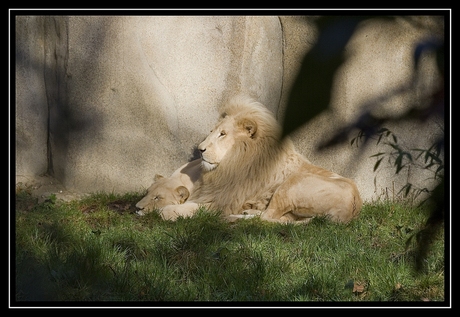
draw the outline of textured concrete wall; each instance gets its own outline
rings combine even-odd
[[[432,17],[418,17],[406,18],[401,17],[394,20],[372,19],[361,23],[346,47],[346,60],[336,74],[333,85],[330,112],[321,114],[317,119],[301,128],[294,136],[295,142],[300,151],[314,163],[325,167],[345,176],[355,179],[363,198],[368,201],[386,197],[393,198],[402,187],[408,182],[420,187],[429,186],[433,172],[417,168],[406,168],[395,176],[395,167],[385,159],[381,164],[381,168],[373,172],[376,158],[371,156],[380,152],[387,152],[390,148],[381,144],[377,146],[374,140],[366,147],[351,146],[347,143],[321,151],[316,150],[317,144],[331,137],[337,129],[355,120],[371,104],[379,104],[376,110],[380,113],[395,115],[403,113],[411,106],[424,103],[433,90],[442,84],[434,56],[428,54],[421,57],[421,66],[418,72],[414,68],[414,52],[417,44],[430,38],[443,36],[439,19]],[[427,122],[405,122],[384,125],[399,137],[398,142],[403,148],[410,149],[416,148],[427,149],[437,137],[443,134],[443,120],[438,119]],[[304,34],[307,43],[314,42],[312,32],[308,32],[314,25],[315,18],[308,18],[306,23],[296,23],[290,28],[293,19],[287,19],[284,29],[299,29],[290,36],[293,43],[299,43],[298,34]],[[421,82],[413,89],[400,93],[395,91],[408,86],[416,72],[420,73]],[[308,45],[296,47],[295,51],[303,51]],[[382,103],[375,103],[383,97],[388,99]],[[287,98],[288,93],[283,93],[283,98]],[[286,100],[282,100],[281,109]],[[289,36],[286,41],[289,45]],[[300,60],[294,56],[295,61]]]
[[[16,25],[16,97],[15,113],[16,117],[16,175],[32,176],[46,173],[48,168],[47,150],[48,132],[48,113],[46,89],[43,77],[45,67],[44,54],[44,20],[39,17],[22,17]]]
[[[233,93],[243,91],[253,94],[281,119],[288,94],[304,55],[313,45],[317,36],[315,18],[264,16],[251,17],[247,16],[161,17],[122,16],[26,17],[16,17],[16,174],[27,179],[49,172],[69,190],[86,193],[100,191],[124,192],[143,189],[150,184],[155,173],[168,175],[192,156],[193,149],[205,136],[216,122],[219,104]],[[370,22],[361,26],[347,48],[350,58],[337,75],[333,92],[333,115],[323,115],[293,135],[298,149],[313,162],[356,180],[365,200],[370,200],[379,195],[378,190],[392,185],[394,173],[389,169],[375,183],[372,169],[375,160],[368,158],[374,151],[359,154],[357,149],[346,145],[319,154],[314,149],[319,140],[332,133],[332,128],[352,120],[366,100],[387,92],[409,77],[411,70],[411,55],[414,43],[432,32],[433,22],[428,18],[421,18],[422,27],[402,21],[395,23]],[[428,57],[426,78],[435,78],[437,71]],[[399,99],[388,104],[390,110],[397,110],[405,104]],[[420,135],[415,130],[403,132],[418,143]],[[412,98],[417,92],[400,98]],[[428,79],[425,88],[433,85]]]

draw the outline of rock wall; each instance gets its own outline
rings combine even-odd
[[[193,151],[216,122],[220,103],[235,92],[246,92],[255,96],[281,119],[289,92],[304,55],[315,43],[317,32],[314,17],[236,16],[16,16],[16,181],[29,180],[44,174],[50,174],[67,189],[83,193],[102,191],[113,192],[139,191],[149,186],[155,173],[167,175],[194,155]],[[439,35],[440,26],[439,19],[431,17],[418,17],[415,24],[402,19],[392,23],[372,20],[362,25],[347,47],[349,57],[337,76],[334,85],[332,107],[334,114],[323,115],[296,133],[293,138],[300,151],[313,162],[356,180],[365,200],[371,200],[380,195],[380,190],[393,186],[394,171],[390,168],[376,179],[372,169],[375,159],[369,158],[376,150],[363,151],[346,145],[323,152],[314,151],[318,141],[332,133],[332,128],[350,121],[357,114],[365,101],[390,91],[411,76],[411,58],[415,43],[429,35]],[[437,75],[433,58],[426,56],[425,89],[433,89]],[[401,126],[403,132],[413,144],[428,142],[417,131]],[[387,104],[392,112],[405,106],[403,101],[417,95],[416,91]],[[430,127],[425,135],[435,135],[435,127]]]

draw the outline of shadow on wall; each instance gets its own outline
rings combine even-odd
[[[83,132],[98,135],[102,127],[103,120],[102,116],[95,105],[83,105],[84,100],[75,99],[74,90],[84,90],[88,100],[92,100],[92,96],[98,88],[99,84],[94,76],[84,76],[82,81],[78,83],[74,81],[68,62],[70,58],[73,60],[77,59],[76,65],[79,73],[90,75],[93,64],[92,60],[97,59],[98,54],[81,54],[82,50],[70,50],[69,46],[68,29],[69,17],[45,17],[45,45],[47,52],[45,56],[45,79],[49,111],[49,173],[65,184],[69,152],[70,140],[77,143],[78,148],[89,146],[94,139],[90,138],[78,138]],[[102,50],[105,44],[106,36],[103,28],[98,28],[98,38],[92,41],[95,53]],[[88,35],[95,25],[87,25],[83,32]]]
[[[27,85],[19,88],[27,92],[24,96],[17,97],[16,110],[22,117],[15,119],[23,121],[16,124],[16,128],[23,129],[31,129],[40,133],[31,134],[32,139],[24,139],[30,132],[20,130],[16,132],[16,144],[21,145],[17,150],[17,156],[27,156],[21,160],[21,164],[33,164],[37,157],[30,157],[27,152],[31,144],[38,144],[43,149],[39,151],[48,157],[39,159],[47,160],[47,169],[43,171],[61,181],[65,180],[71,138],[82,131],[88,131],[97,136],[102,126],[102,117],[98,111],[97,107],[91,107],[91,111],[80,111],[84,107],[71,97],[73,89],[79,89],[73,81],[72,74],[68,64],[70,55],[68,32],[68,17],[50,16],[42,17],[16,17],[16,75],[34,78],[35,82],[29,83],[18,82],[18,86]],[[89,74],[91,65],[89,59],[95,59],[94,55],[80,54],[78,64],[83,68],[78,71]],[[88,77],[84,87],[89,100],[98,86],[93,77]],[[98,39],[93,42],[97,44],[94,50],[100,50],[104,47],[105,38],[105,32],[100,32]],[[91,143],[91,139],[79,140],[83,144]],[[44,119],[39,122],[36,117],[39,112]],[[46,140],[40,139],[38,134],[46,135]],[[88,25],[85,32],[94,27]],[[33,127],[27,125],[23,122],[30,122]]]
[[[383,125],[394,123],[408,124],[412,120],[425,124],[432,119],[438,121],[444,132],[444,82],[445,78],[444,37],[440,38],[429,38],[419,42],[413,52],[413,74],[408,83],[390,93],[368,102],[359,116],[349,125],[336,130],[333,136],[318,146],[320,150],[350,141],[360,143],[364,146],[371,140],[377,140],[377,145],[382,139],[394,150],[391,154],[394,160],[389,160],[394,166],[396,175],[406,166],[413,164],[423,155],[424,161],[423,169],[435,169],[431,187],[421,189],[427,191],[430,210],[425,229],[418,234],[419,243],[417,268],[421,269],[432,237],[441,229],[444,219],[444,134],[434,139],[432,145],[425,149],[413,149],[417,156],[399,146],[398,138]],[[329,108],[334,77],[340,67],[345,60],[345,47],[359,23],[371,18],[369,17],[322,17],[317,20],[319,31],[319,38],[314,47],[306,54],[299,73],[290,93],[283,124],[283,136],[287,136],[301,126],[307,123]],[[434,88],[423,92],[420,97],[407,103],[402,114],[387,113],[379,113],[378,109],[383,107],[384,103],[402,93],[417,90],[424,74],[420,69],[422,56],[428,52],[435,55],[438,76],[435,80]],[[378,159],[374,167],[375,172],[386,153],[379,153],[375,155]],[[419,190],[408,183],[403,188],[406,195],[411,191]],[[409,23],[418,23],[410,17],[406,17]],[[394,17],[378,17],[379,19],[394,20]],[[440,26],[444,24],[443,17],[437,20]],[[354,133],[358,134],[353,138]]]

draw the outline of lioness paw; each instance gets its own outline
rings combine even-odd
[[[242,212],[243,215],[248,215],[257,216],[262,214],[262,211],[261,211],[257,209],[247,209]]]
[[[165,220],[173,220],[173,221],[177,219],[179,215],[177,213],[174,208],[174,205],[169,205],[171,206],[166,206],[160,210],[160,216]]]
[[[164,207],[160,210],[160,214],[163,219],[166,220],[176,220],[179,216],[185,217],[189,217],[194,215],[197,210],[199,206],[197,204],[193,203],[184,203],[186,204],[174,205],[169,205]]]
[[[237,221],[241,219],[249,219],[253,218],[257,216],[256,214],[233,214],[231,215],[225,216],[224,219],[229,222],[233,222]]]

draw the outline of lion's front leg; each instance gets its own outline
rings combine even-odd
[[[179,216],[185,217],[189,217],[193,216],[196,212],[200,206],[196,203],[190,202],[185,202],[187,203],[176,205],[170,205],[166,206],[161,209],[160,208],[160,213],[161,217],[165,220],[176,220]]]

